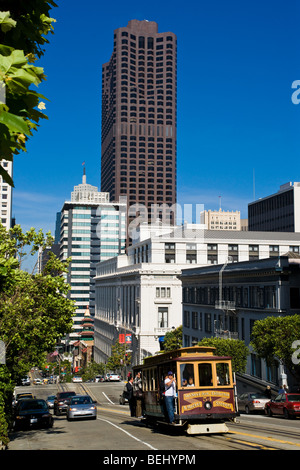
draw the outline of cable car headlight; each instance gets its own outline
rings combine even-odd
[[[212,403],[208,401],[204,403],[204,407],[206,410],[210,410],[212,407]]]

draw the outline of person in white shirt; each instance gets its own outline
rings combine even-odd
[[[165,402],[166,410],[168,415],[169,423],[174,424],[175,401],[176,389],[176,380],[172,372],[173,371],[169,371],[167,376],[165,380]]]

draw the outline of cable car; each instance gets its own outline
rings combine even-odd
[[[231,357],[221,357],[214,354],[216,347],[194,346],[162,353],[145,358],[143,365],[133,367],[135,373],[141,370],[143,397],[143,416],[147,423],[169,423],[164,403],[164,381],[169,371],[172,371],[176,381],[175,414],[174,425],[182,427],[188,434],[197,434],[224,433],[229,432],[225,422],[234,420],[237,415],[236,409],[235,386],[233,379]]]

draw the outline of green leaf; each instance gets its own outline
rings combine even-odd
[[[4,33],[16,26],[17,22],[10,18],[10,13],[9,11],[5,12],[4,11],[0,11],[0,23],[1,29]]]
[[[24,118],[15,115],[6,111],[2,111],[0,114],[0,123],[1,123],[7,126],[11,132],[21,133],[28,134],[29,132],[29,128],[27,124],[24,119]]]
[[[13,181],[11,177],[7,171],[0,165],[0,174],[5,182],[9,184],[10,186],[14,187]]]

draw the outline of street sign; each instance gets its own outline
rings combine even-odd
[[[126,344],[131,344],[132,340],[132,335],[130,334],[126,334]]]
[[[119,342],[120,344],[124,344],[125,342],[125,334],[119,334]]]

